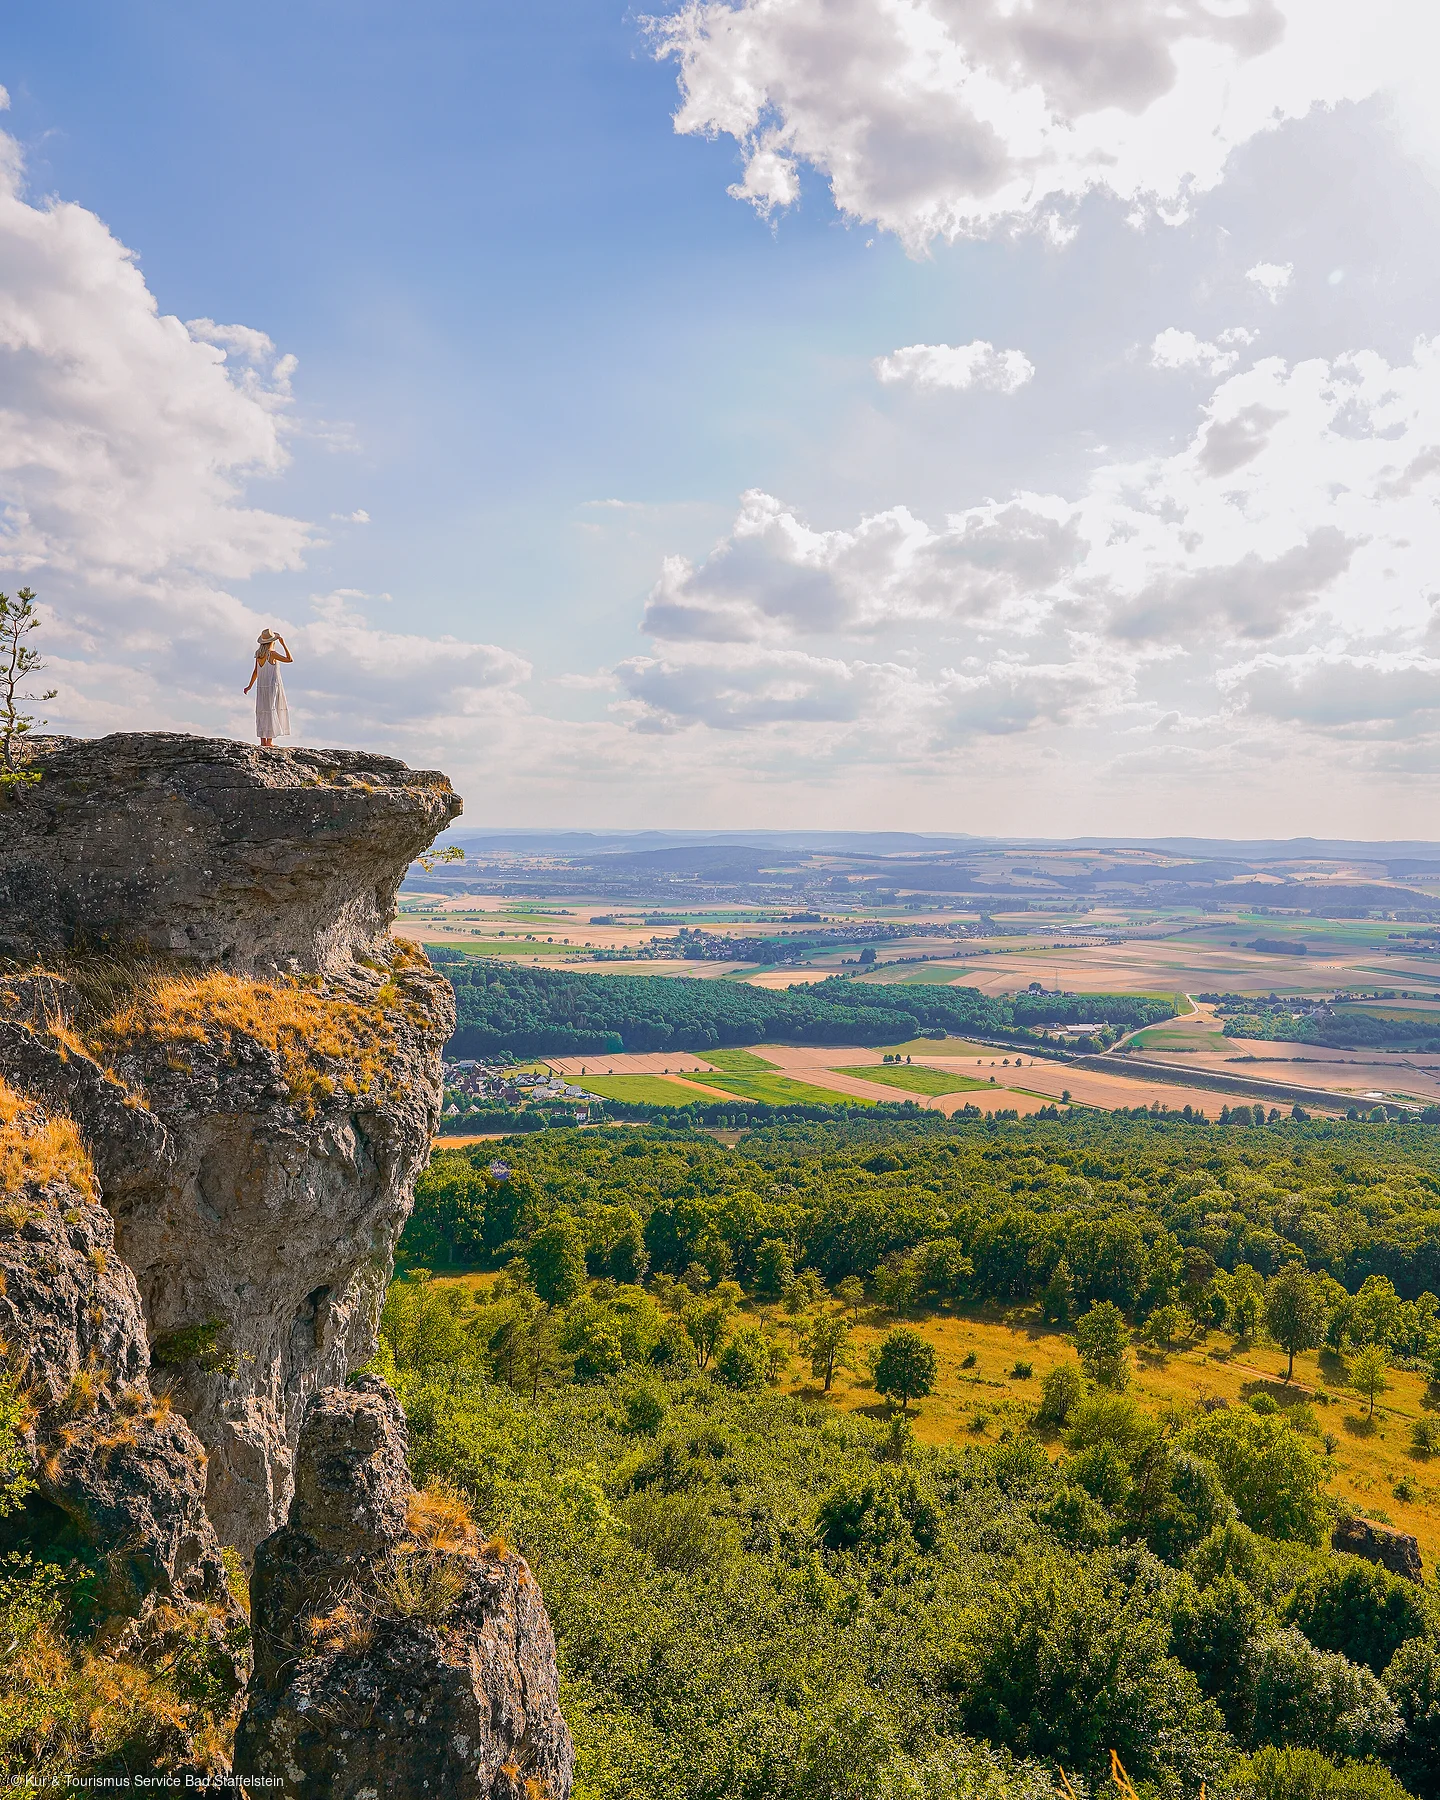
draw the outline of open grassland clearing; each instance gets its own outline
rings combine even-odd
[[[1139,1350],[1127,1392],[1145,1411],[1162,1418],[1170,1407],[1194,1412],[1219,1400],[1230,1406],[1245,1405],[1253,1395],[1270,1394],[1325,1459],[1332,1495],[1370,1517],[1383,1517],[1416,1536],[1430,1570],[1440,1555],[1440,1459],[1412,1452],[1411,1429],[1420,1418],[1440,1418],[1440,1403],[1424,1375],[1391,1369],[1389,1389],[1377,1400],[1373,1422],[1366,1418],[1366,1402],[1346,1384],[1348,1366],[1330,1352],[1297,1355],[1294,1380],[1285,1383],[1285,1354],[1270,1343],[1240,1341],[1214,1331],[1207,1337],[1167,1353]],[[970,1310],[905,1317],[937,1349],[936,1389],[913,1414],[917,1437],[932,1443],[993,1442],[1026,1426],[1033,1417],[1045,1373],[1061,1362],[1075,1363],[1074,1345],[1060,1328],[1042,1325],[1035,1308]],[[865,1375],[864,1358],[900,1320],[872,1309],[862,1312],[853,1330],[856,1366],[837,1375],[829,1399],[841,1410],[891,1411]],[[817,1383],[792,1368],[786,1386],[813,1399]],[[783,1344],[789,1340],[782,1314],[770,1320]],[[1410,1499],[1397,1498],[1394,1485],[1405,1480],[1414,1485]],[[1031,1377],[1016,1378],[1015,1365],[1031,1365]]]

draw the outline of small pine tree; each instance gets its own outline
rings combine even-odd
[[[24,737],[32,730],[36,720],[21,708],[30,704],[43,703],[55,697],[58,690],[49,690],[39,695],[21,692],[21,684],[45,667],[39,653],[24,641],[40,622],[34,608],[35,595],[29,588],[21,588],[14,598],[0,592],[0,780],[10,782],[39,780],[38,773],[23,773],[17,768]]]

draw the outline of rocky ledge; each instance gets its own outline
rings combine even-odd
[[[151,951],[196,959],[235,972],[340,971],[369,948],[393,918],[395,892],[407,866],[462,809],[446,777],[373,754],[343,751],[267,749],[216,739],[148,732],[85,740],[49,736],[31,740],[27,762],[41,780],[12,789],[0,822],[0,958],[28,960],[77,948]]]
[[[574,1749],[560,1712],[553,1638],[537,1587],[524,1560],[478,1538],[465,1510],[452,1494],[416,1492],[407,1473],[404,1421],[392,1392],[375,1377],[361,1376],[350,1389],[325,1394],[312,1403],[300,1442],[295,1495],[288,1526],[259,1546],[252,1585],[255,1668],[236,1742],[236,1773],[279,1780],[285,1800],[370,1800],[430,1795],[439,1800],[565,1800],[573,1779]]]
[[[1422,1557],[1417,1538],[1394,1527],[1357,1516],[1350,1516],[1339,1521],[1332,1532],[1331,1548],[1364,1558],[1417,1585],[1423,1585],[1424,1579]]]
[[[453,1028],[453,993],[419,953],[389,936],[398,886],[411,860],[461,808],[445,777],[361,753],[268,750],[162,733],[90,740],[40,739],[32,762],[40,781],[10,791],[0,810],[0,923],[11,973],[0,977],[0,1072],[22,1096],[73,1119],[95,1160],[101,1202],[114,1221],[116,1251],[137,1282],[154,1362],[165,1369],[175,1403],[208,1452],[207,1507],[222,1540],[246,1554],[286,1516],[294,1446],[308,1400],[369,1358],[396,1242],[439,1115],[441,1047]]]

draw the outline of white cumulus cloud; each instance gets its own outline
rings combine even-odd
[[[797,634],[869,632],[900,619],[931,620],[1013,617],[1024,610],[1027,595],[1042,593],[1074,564],[1079,552],[1066,503],[1023,495],[1004,505],[987,504],[955,515],[936,531],[902,506],[865,517],[851,530],[816,531],[775,497],[756,489],[746,494],[732,530],[698,569],[686,557],[669,558],[648,600],[644,628],[662,639],[746,642]]]
[[[1293,263],[1279,264],[1262,262],[1255,265],[1246,272],[1248,280],[1260,289],[1272,303],[1276,303],[1290,285],[1293,277]]]
[[[942,750],[977,736],[1008,736],[1040,726],[1066,724],[1114,696],[1120,676],[1100,658],[1082,651],[1063,660],[1033,660],[1013,654],[923,669],[895,661],[822,656],[804,650],[702,646],[681,655],[633,658],[614,671],[628,698],[616,710],[640,733],[672,735],[697,726],[721,732],[808,733],[824,742],[830,755],[847,744]]]
[[[983,339],[962,346],[914,344],[875,360],[873,367],[879,380],[886,385],[905,384],[921,389],[986,389],[1007,394],[1014,393],[1032,379],[1036,370],[1026,355],[1018,350],[999,350]]]
[[[1378,86],[1388,44],[1424,22],[1420,0],[1394,0],[1369,10],[1363,33],[1338,0],[981,0],[690,0],[649,25],[658,54],[678,61],[681,93],[676,130],[736,139],[744,159],[743,178],[729,190],[767,214],[796,202],[806,166],[820,173],[842,213],[883,226],[917,251],[936,235],[951,239],[1041,217],[1095,189],[1178,216],[1194,193],[1216,186],[1235,147],[1316,105],[1363,97]]]
[[[12,139],[0,133],[0,570],[39,590],[44,650],[60,695],[48,710],[57,728],[107,729],[140,724],[250,735],[251,703],[241,696],[260,624],[283,628],[297,656],[287,681],[302,735],[342,742],[406,732],[425,711],[458,717],[512,702],[529,665],[496,646],[373,629],[344,592],[321,599],[310,623],[256,611],[223,585],[270,572],[299,570],[316,535],[309,522],[254,504],[251,487],[283,476],[290,462],[287,433],[296,363],[257,328],[165,316],[130,253],[92,212],[71,203],[34,204],[25,194],[20,156]]]
[[[1153,367],[1172,370],[1192,369],[1211,377],[1227,372],[1235,367],[1240,359],[1240,350],[1234,347],[1250,344],[1256,334],[1243,328],[1232,328],[1222,332],[1214,342],[1199,339],[1194,333],[1169,327],[1157,335],[1151,346],[1151,362]]]
[[[974,734],[1009,735],[1127,715],[1211,720],[1215,731],[1282,732],[1288,720],[1323,734],[1431,711],[1440,467],[1440,352],[1422,340],[1409,362],[1393,364],[1370,352],[1290,365],[1274,356],[1219,380],[1187,441],[1170,455],[1101,465],[1075,496],[1016,492],[930,523],[903,506],[865,515],[849,526],[818,528],[781,499],[757,490],[745,495],[734,523],[705,559],[669,558],[649,598],[644,621],[660,650],[616,671],[640,730],[808,730],[878,746],[899,733],[934,747]]]

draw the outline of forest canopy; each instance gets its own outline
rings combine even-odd
[[[1144,1411],[1126,1385],[1137,1339],[1159,1348],[1218,1329],[1303,1350],[1323,1337],[1347,1357],[1429,1367],[1440,1352],[1440,1132],[1423,1126],[1280,1122],[1240,1127],[1074,1114],[1051,1122],[878,1118],[752,1131],[731,1148],[694,1129],[558,1131],[437,1154],[422,1182],[383,1320],[379,1366],[404,1397],[418,1478],[447,1483],[532,1560],[554,1624],[584,1800],[1043,1800],[1064,1770],[1081,1795],[1101,1790],[1115,1749],[1144,1794],[1174,1799],[1345,1800],[1440,1800],[1440,1628],[1426,1591],[1327,1544],[1336,1509],[1312,1409],[1271,1398]],[[1063,1333],[1061,1359],[1038,1383],[1025,1368],[1003,1432],[926,1446],[910,1424],[935,1374],[913,1319],[998,1301]],[[860,1316],[882,1337],[868,1365],[877,1403],[854,1413],[826,1403]],[[433,1278],[448,1261],[501,1271],[481,1287]],[[786,1395],[797,1359],[814,1383]]]

